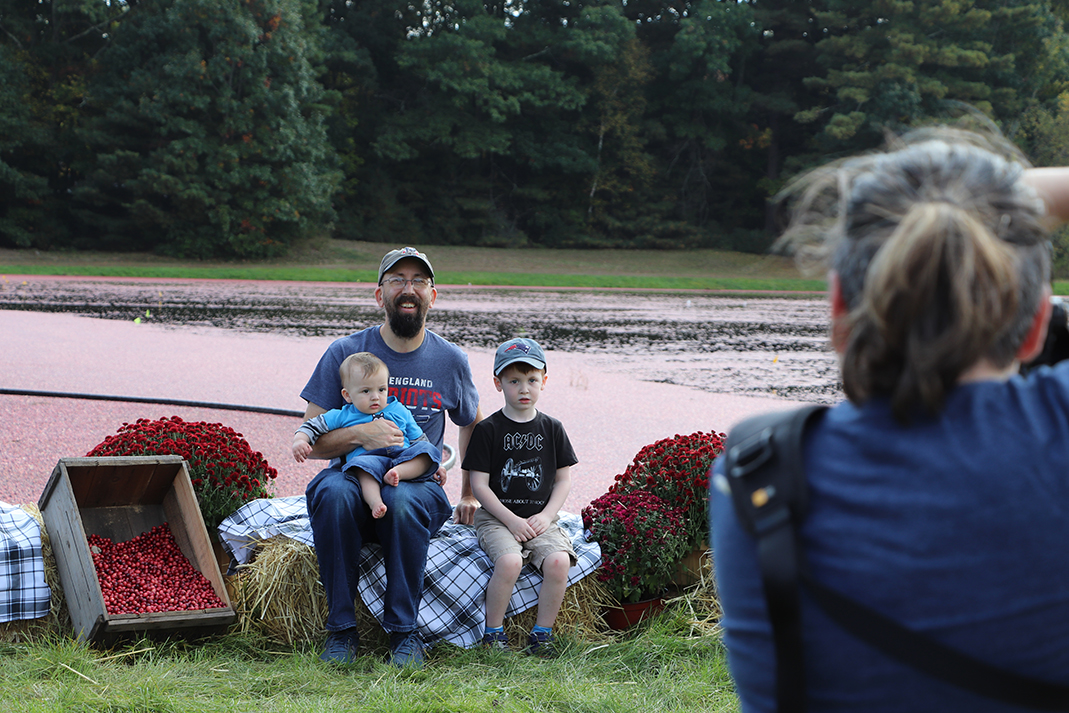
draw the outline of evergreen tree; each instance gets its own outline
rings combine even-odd
[[[127,15],[128,4],[55,0],[0,0],[0,245],[47,249],[71,244],[77,233],[70,228],[69,192],[76,175],[71,166],[82,147],[74,132],[82,118],[87,78],[91,71],[92,56],[108,43],[108,31]]]
[[[913,124],[945,116],[955,104],[967,104],[1000,121],[1018,116],[1032,88],[1032,66],[1042,60],[1045,39],[1058,29],[1047,3],[1040,0],[881,0],[865,4],[846,0],[826,0],[826,10],[815,13],[825,38],[817,46],[820,63],[827,68],[827,75],[806,78],[806,85],[822,94],[821,105],[800,111],[795,117],[801,122],[817,122],[821,129],[816,147],[820,153],[850,151],[878,144],[884,130],[896,131]]]
[[[43,216],[40,209],[48,194],[47,178],[17,165],[20,158],[45,144],[43,127],[33,120],[31,104],[25,100],[30,93],[24,65],[9,46],[0,45],[0,108],[0,161],[0,195],[6,196],[0,203],[0,244],[16,247],[29,247],[35,245],[35,233],[40,232]]]
[[[582,206],[575,203],[577,194],[586,195],[573,179],[575,170],[592,171],[594,164],[588,143],[574,133],[577,110],[587,99],[568,71],[575,48],[566,45],[571,28],[556,13],[559,8],[577,20],[582,9],[562,3],[480,2],[469,0],[455,3],[333,2],[327,18],[334,32],[344,33],[367,59],[371,69],[353,66],[342,71],[359,102],[354,151],[362,156],[348,179],[361,187],[359,205],[353,204],[351,227],[341,233],[372,239],[402,239],[418,242],[525,245],[528,227],[539,243],[544,234],[563,242],[583,226]],[[554,193],[568,193],[568,206],[554,205]]]
[[[738,81],[750,91],[747,117],[751,131],[733,147],[731,155],[739,165],[734,184],[748,187],[749,191],[735,189],[730,192],[740,203],[749,204],[750,226],[763,225],[767,240],[757,241],[756,246],[764,247],[776,228],[773,208],[767,199],[776,194],[790,176],[805,168],[807,148],[812,132],[812,128],[794,120],[795,115],[813,107],[820,99],[802,82],[805,77],[824,74],[818,63],[816,45],[824,36],[814,14],[823,10],[824,0],[760,0],[751,3],[755,27],[754,40],[746,45],[739,57],[735,73]]]
[[[319,57],[315,33],[305,29],[305,13],[314,9],[298,0],[144,0],[118,28],[100,60],[102,68],[91,87],[90,104],[100,113],[86,126],[82,136],[96,154],[83,168],[87,177],[74,190],[79,214],[93,230],[98,245],[111,249],[154,249],[162,253],[192,257],[263,257],[281,254],[296,239],[324,229],[333,216],[330,200],[338,182],[322,121],[326,110],[312,64]]]
[[[744,80],[750,76],[740,59],[756,45],[757,28],[750,4],[704,0],[697,2],[629,1],[625,9],[638,28],[638,37],[649,50],[653,74],[646,88],[650,103],[642,124],[650,152],[656,156],[656,183],[662,190],[649,199],[662,208],[657,218],[663,225],[673,224],[676,244],[710,244],[728,248],[739,227],[754,224],[753,198],[747,195],[756,182],[739,154],[764,140],[754,136],[764,132],[746,119],[756,95]],[[688,240],[684,234],[684,224],[695,235]]]
[[[327,18],[334,32],[344,32],[370,61],[371,70],[346,69],[359,103],[352,182],[360,186],[361,207],[354,206],[352,230],[343,233],[375,239],[407,235],[420,241],[494,245],[695,245],[701,238],[695,224],[716,231],[716,203],[727,206],[715,182],[728,174],[716,164],[719,152],[740,133],[740,113],[735,108],[729,61],[744,35],[752,32],[747,9],[725,2],[574,0],[400,3],[383,1],[331,2]]]

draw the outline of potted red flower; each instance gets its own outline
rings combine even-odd
[[[244,504],[255,499],[272,497],[267,485],[278,475],[276,469],[270,466],[261,453],[253,451],[242,435],[219,423],[187,422],[176,416],[155,420],[139,419],[134,423],[124,423],[115,435],[109,436],[89,452],[87,456],[179,455],[187,461],[192,482],[207,530],[214,540],[220,522]]]
[[[675,575],[677,563],[686,551],[687,545],[682,512],[654,494],[643,490],[627,493],[607,493],[591,502],[582,512],[584,525],[601,547],[602,565],[597,574],[620,603],[630,603],[659,598]]]
[[[709,536],[707,512],[709,470],[714,459],[722,450],[726,434],[711,432],[697,432],[687,435],[678,435],[657,441],[641,449],[623,474],[617,475],[614,483],[609,489],[609,493],[628,493],[643,491],[656,495],[671,507],[679,509],[682,513],[687,552],[707,547]]]

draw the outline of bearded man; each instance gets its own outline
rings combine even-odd
[[[387,578],[382,625],[390,635],[390,661],[397,666],[422,665],[424,654],[417,621],[429,541],[453,511],[444,493],[445,471],[440,468],[434,482],[402,481],[381,491],[387,515],[375,520],[364,501],[356,475],[341,472],[337,458],[359,446],[369,450],[403,444],[403,432],[386,418],[325,433],[316,442],[311,456],[334,460],[307,485],[306,496],[320,571],[328,602],[327,639],[321,660],[347,664],[354,659],[359,641],[354,603],[358,590],[360,552],[365,542],[378,542],[382,548]],[[462,461],[472,429],[482,416],[466,353],[425,327],[426,314],[436,300],[433,269],[426,255],[411,247],[388,251],[380,264],[375,300],[385,311],[385,322],[334,341],[323,356],[300,396],[307,401],[305,420],[343,405],[339,367],[344,358],[356,352],[371,352],[384,361],[390,371],[389,394],[407,406],[431,443],[442,450],[446,412],[459,428],[458,457]],[[469,525],[478,506],[471,491],[468,473],[462,470],[462,495],[453,519]]]

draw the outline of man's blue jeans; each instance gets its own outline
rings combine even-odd
[[[397,487],[382,487],[382,497],[388,509],[383,519],[374,519],[364,502],[355,473],[348,475],[335,468],[327,468],[320,472],[306,487],[306,496],[322,583],[325,587],[328,605],[327,631],[340,631],[357,625],[354,602],[358,595],[359,563],[364,542],[378,542],[382,548],[387,578],[383,627],[387,632],[406,632],[414,630],[420,602],[429,541],[453,511],[442,487],[435,482],[401,482]]]

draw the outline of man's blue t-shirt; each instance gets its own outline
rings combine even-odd
[[[352,353],[369,352],[383,360],[390,372],[388,395],[407,407],[418,425],[431,443],[441,450],[443,443],[446,411],[454,423],[462,427],[469,425],[475,418],[479,403],[479,396],[473,381],[467,357],[457,346],[428,330],[420,347],[410,353],[398,353],[389,348],[382,339],[377,325],[334,341],[327,349],[301,393],[302,398],[326,410],[341,408],[345,403],[341,393],[342,387],[338,370],[342,361]]]
[[[1045,680],[1069,683],[1069,370],[1068,364],[1004,382],[976,382],[955,387],[939,417],[904,426],[893,420],[887,400],[877,398],[860,407],[845,402],[828,411],[807,437],[804,458],[811,505],[800,534],[812,573],[816,580],[938,641],[998,667]],[[809,711],[1006,711],[1017,710],[935,680],[883,655],[839,628],[810,600],[803,587],[802,615]],[[729,496],[713,483],[710,491],[714,555],[729,661],[745,713],[775,710],[775,661],[754,543],[738,524]]]

